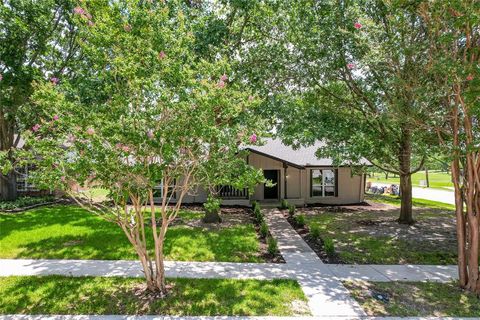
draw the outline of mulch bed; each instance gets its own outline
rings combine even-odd
[[[288,215],[288,213],[283,213],[287,220],[290,224],[302,238],[324,263],[331,264],[345,264],[337,254],[328,254],[324,247],[324,243],[321,237],[317,239],[313,238],[310,234],[307,225],[301,226],[298,225],[295,220],[292,216]]]

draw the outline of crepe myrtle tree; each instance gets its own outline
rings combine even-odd
[[[122,1],[118,2],[84,3],[75,10],[85,62],[82,83],[72,87],[67,81],[55,85],[51,83],[38,83],[33,99],[37,111],[43,118],[25,134],[29,152],[24,151],[21,157],[37,166],[34,178],[38,185],[64,189],[83,207],[116,224],[121,228],[137,253],[144,271],[148,290],[159,296],[166,294],[164,266],[164,243],[169,225],[177,216],[185,196],[209,179],[204,172],[221,171],[239,161],[235,156],[240,145],[248,142],[253,134],[261,136],[263,127],[254,110],[259,103],[240,82],[229,81],[236,76],[229,73],[229,65],[223,61],[205,62],[194,54],[195,43],[191,30],[192,21],[185,19],[183,1],[155,2]],[[81,187],[91,184],[109,190],[110,204],[95,203],[76,191]],[[155,194],[156,188],[159,184],[163,187]]]
[[[479,16],[480,4],[475,1],[450,1],[448,2],[426,2],[421,5],[418,11],[428,31],[429,44],[426,56],[429,60],[428,76],[431,80],[431,86],[435,88],[437,107],[431,110],[429,126],[433,125],[441,143],[445,156],[449,157],[451,162],[451,172],[455,193],[459,278],[460,286],[475,293],[480,294],[479,256],[480,252],[479,240],[480,214],[480,134],[479,130],[480,112],[479,94],[480,90],[480,41]]]

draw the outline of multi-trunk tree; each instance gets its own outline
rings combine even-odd
[[[427,54],[430,62],[428,72],[433,88],[436,88],[437,107],[431,109],[431,117],[429,126],[434,126],[444,151],[450,157],[452,179],[455,189],[458,253],[459,281],[461,286],[473,292],[480,293],[479,259],[480,197],[480,102],[479,98],[480,88],[480,20],[479,16],[480,4],[475,1],[448,1],[450,2],[423,3],[418,12],[428,31],[429,43]]]
[[[36,182],[49,187],[59,186],[66,190],[83,206],[121,227],[137,253],[143,267],[148,289],[161,297],[166,293],[163,247],[169,224],[176,218],[185,196],[201,185],[213,182],[210,174],[235,167],[240,146],[249,142],[252,135],[262,135],[263,127],[254,110],[258,103],[246,87],[235,81],[229,65],[224,60],[206,61],[200,58],[196,51],[198,44],[194,34],[195,18],[187,13],[191,8],[182,1],[154,2],[129,0],[118,2],[90,2],[77,7],[73,11],[80,30],[80,43],[84,61],[81,71],[82,79],[73,86],[68,81],[58,84],[38,83],[33,99],[42,119],[26,135],[31,152],[29,160],[37,164]],[[108,190],[113,203],[106,205],[91,202],[74,191],[78,186],[95,185]],[[252,168],[250,174],[244,174],[246,180],[259,176]]]
[[[76,30],[71,18],[71,13],[74,7],[73,0],[44,0],[40,1],[22,0],[2,0],[0,4],[0,166],[0,200],[13,200],[17,197],[16,178],[15,168],[16,160],[13,155],[20,141],[20,132],[35,123],[36,113],[31,104],[30,98],[33,91],[32,84],[36,81],[48,80],[56,83],[67,77],[72,77],[72,62],[76,57],[78,50],[78,45],[76,41]]]
[[[247,42],[244,46],[244,63],[251,80],[261,83],[270,97],[267,102],[271,112],[266,114],[278,119],[278,132],[289,143],[309,143],[319,139],[326,142],[326,146],[319,151],[322,155],[333,157],[337,163],[357,164],[363,157],[379,168],[400,175],[401,203],[399,223],[410,224],[414,222],[412,214],[412,190],[411,175],[422,168],[426,157],[436,145],[435,135],[417,125],[417,120],[428,117],[430,105],[425,89],[428,80],[418,76],[426,65],[425,47],[427,42],[425,30],[418,23],[416,9],[417,4],[407,4],[400,1],[387,2],[369,1],[324,1],[303,0],[273,4],[264,8],[265,13],[244,36],[245,40],[257,37],[257,42]]]

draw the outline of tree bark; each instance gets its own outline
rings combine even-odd
[[[16,200],[18,195],[17,191],[16,176],[15,172],[13,170],[6,175],[0,175],[0,199],[3,201],[11,201]]]
[[[429,188],[430,186],[429,181],[429,177],[428,168],[426,166],[424,167],[425,171],[426,183],[426,187]]]
[[[408,224],[410,225],[414,223],[412,207],[412,192],[411,169],[411,155],[412,151],[411,142],[411,132],[407,129],[402,130],[402,134],[399,151],[400,181],[401,203],[400,216],[398,220],[399,224]]]

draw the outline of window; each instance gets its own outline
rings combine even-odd
[[[23,167],[18,167],[16,168],[17,174],[16,180],[17,186],[17,191],[20,192],[30,192],[39,191],[31,181],[29,177],[29,171],[33,171],[33,167],[29,166],[21,166]]]
[[[154,189],[153,196],[156,198],[162,198],[163,196],[164,187],[163,180],[159,182],[159,184]],[[170,184],[168,188],[168,192],[167,196],[170,198],[175,199],[176,197],[174,190],[175,186],[175,179],[172,184]]]
[[[335,196],[337,195],[336,182],[336,170],[324,169],[325,170],[317,169],[311,169],[311,197],[322,197]]]

